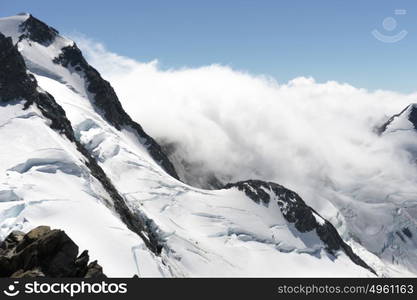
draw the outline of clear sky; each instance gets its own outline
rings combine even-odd
[[[351,0],[313,1],[309,0],[265,1],[214,0],[194,1],[179,0],[173,1],[115,1],[79,0],[63,1],[52,0],[32,1],[4,1],[0,1],[0,16],[7,16],[22,12],[28,12],[48,23],[64,34],[80,33],[104,44],[111,51],[143,61],[158,59],[163,68],[192,67],[218,63],[256,74],[266,74],[274,77],[281,83],[298,76],[312,76],[319,82],[334,80],[369,89],[389,89],[404,92],[417,91],[417,0]],[[393,43],[381,42],[370,33],[378,29],[377,35],[384,40],[401,39]],[[402,8],[407,11],[394,11]]]

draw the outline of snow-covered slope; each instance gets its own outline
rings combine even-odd
[[[59,131],[52,129],[54,120],[51,114],[60,113],[59,108],[48,110],[48,102],[53,105],[54,100],[44,93],[26,73],[23,62],[13,50],[11,40],[0,36],[1,58],[1,83],[7,83],[7,88],[3,87],[0,93],[0,133],[3,145],[0,149],[0,238],[4,239],[11,230],[28,230],[39,225],[46,224],[58,228],[64,228],[77,242],[81,248],[89,249],[92,257],[103,262],[112,276],[125,276],[137,273],[137,267],[132,252],[136,249],[146,249],[144,243],[133,234],[112,210],[112,199],[99,181],[91,174],[91,170],[87,167],[88,159],[78,150],[76,145],[67,136],[62,126]],[[157,263],[152,254],[147,250],[143,255],[153,262],[156,270]],[[65,115],[61,115],[60,125],[65,126]],[[119,241],[111,247],[107,246],[112,239]],[[114,257],[121,256],[116,265],[114,262]],[[36,101],[36,105],[30,105],[30,101]],[[13,82],[8,82],[8,79],[13,77]],[[5,97],[6,92],[10,92],[9,97]],[[19,94],[30,98],[21,98]],[[16,97],[11,96],[14,91]]]
[[[0,19],[0,32],[13,39],[1,37],[1,44],[9,50],[1,52],[0,65],[11,69],[26,68],[14,77],[7,72],[0,72],[0,82],[12,88],[0,92],[0,137],[9,141],[9,145],[0,149],[0,225],[2,238],[14,229],[26,230],[41,224],[62,229],[82,248],[88,249],[92,259],[98,259],[108,276],[131,276],[136,273],[141,276],[373,276],[373,268],[381,275],[397,275],[396,271],[359,245],[345,243],[333,226],[312,209],[296,194],[276,184],[259,181],[248,181],[227,185],[224,189],[207,191],[191,187],[179,181],[176,171],[156,142],[126,114],[110,85],[85,61],[75,43],[59,35],[57,31],[29,15],[22,15]],[[23,94],[16,93],[19,84],[31,88],[31,92]],[[10,66],[10,57],[19,61],[19,57],[25,62]],[[361,251],[360,258],[351,248]]]

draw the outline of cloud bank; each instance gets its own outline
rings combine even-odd
[[[333,81],[319,83],[310,78],[300,77],[282,85],[267,76],[256,76],[218,65],[170,70],[162,70],[156,61],[144,63],[109,52],[104,46],[84,38],[76,38],[78,44],[88,59],[114,87],[124,107],[133,118],[142,125],[149,134],[158,140],[177,144],[173,158],[180,160],[184,159],[193,166],[188,176],[198,182],[204,182],[208,174],[215,174],[223,182],[250,179],[260,179],[274,181],[298,192],[307,202],[333,221],[338,223],[334,206],[344,213],[345,219],[350,213],[353,220],[363,214],[361,223],[352,221],[350,230],[354,232],[379,232],[383,223],[388,224],[387,219],[392,211],[417,198],[417,175],[413,157],[404,145],[416,146],[416,142],[410,141],[409,136],[379,137],[374,131],[375,126],[381,125],[391,115],[397,113],[410,103],[416,102],[417,94],[404,94],[388,91],[369,91]],[[390,213],[379,208],[390,206]]]

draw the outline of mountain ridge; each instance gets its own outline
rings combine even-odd
[[[50,127],[67,137],[69,141],[73,142],[80,153],[84,156],[86,160],[85,164],[91,170],[91,174],[100,181],[102,185],[113,199],[114,208],[124,222],[130,229],[138,234],[148,245],[149,249],[157,253],[159,247],[156,241],[152,238],[152,234],[149,235],[150,238],[145,238],[142,232],[147,230],[145,225],[132,218],[130,209],[126,205],[124,199],[113,185],[97,162],[80,142],[76,140],[71,124],[61,106],[57,104],[53,96],[45,92],[39,92],[37,82],[33,75],[27,73],[25,63],[20,53],[12,43],[11,38],[7,38],[0,33],[0,51],[3,55],[0,58],[0,65],[6,66],[0,70],[0,83],[9,89],[4,92],[3,88],[0,92],[0,98],[2,102],[7,102],[21,98],[25,99],[24,109],[27,109],[30,105],[35,104],[41,111],[43,115],[51,121]]]

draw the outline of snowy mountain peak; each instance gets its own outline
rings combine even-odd
[[[38,19],[29,14],[30,15],[25,15],[26,19],[19,26],[20,31],[22,32],[22,36],[19,38],[24,38],[26,37],[33,41],[41,44],[47,46],[51,44],[59,33],[57,30],[47,25]]]
[[[108,81],[104,80],[98,72],[87,63],[77,45],[68,39],[59,36],[58,31],[29,14],[10,17],[0,19],[0,32],[13,38],[13,42],[17,43],[23,57],[30,72],[60,81],[80,93],[85,95],[86,100],[91,102],[95,109],[112,125],[119,130],[123,129],[130,130],[145,147],[154,160],[159,163],[164,170],[178,180],[178,176],[174,167],[167,157],[158,143],[144,131],[140,125],[132,120],[124,110],[116,94]]]
[[[2,25],[2,33],[13,38],[13,42],[16,43],[23,39],[28,39],[46,46],[50,45],[54,40],[58,36],[59,32],[33,16],[27,13],[22,13],[15,16],[0,18],[0,22]]]
[[[399,113],[394,115],[385,123],[380,127],[379,131],[380,133],[387,132],[391,132],[399,130],[408,130],[413,129],[417,130],[417,103],[412,103],[406,107]]]

